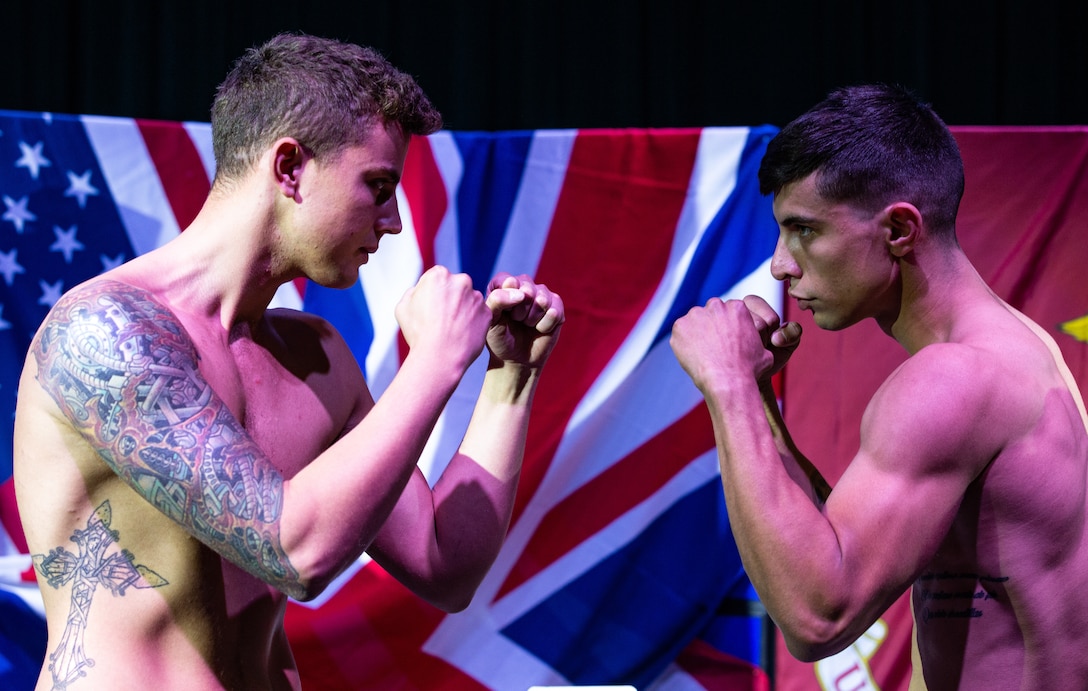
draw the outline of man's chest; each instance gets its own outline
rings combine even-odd
[[[269,457],[286,478],[290,478],[329,446],[340,434],[349,411],[345,400],[337,394],[330,376],[313,373],[300,378],[298,369],[289,358],[278,359],[276,354],[249,340],[236,340],[227,346],[204,350],[201,355],[200,367],[210,384],[252,439]]]

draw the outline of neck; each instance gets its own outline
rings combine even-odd
[[[903,288],[900,309],[894,323],[880,325],[912,355],[927,345],[955,340],[957,328],[966,309],[982,300],[992,300],[995,296],[959,247],[950,250],[946,247],[930,251],[928,257],[923,254],[902,263]]]
[[[237,204],[245,195],[233,195],[230,202],[213,194],[207,201],[195,220],[176,238],[159,249],[148,254],[140,272],[143,281],[153,285],[167,297],[175,308],[217,319],[225,331],[230,332],[239,324],[258,325],[280,285],[295,277],[278,274],[275,266],[274,227],[257,203]]]

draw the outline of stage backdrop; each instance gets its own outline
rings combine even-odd
[[[359,288],[333,292],[302,283],[281,290],[276,303],[324,314],[345,334],[377,395],[387,386],[401,358],[392,305],[424,269],[436,262],[470,274],[481,287],[495,269],[531,273],[564,295],[570,316],[538,395],[516,513],[507,544],[469,611],[448,616],[421,603],[364,557],[316,602],[290,605],[287,622],[306,689],[524,689],[530,685],[628,683],[644,689],[767,689],[771,663],[759,607],[739,563],[722,503],[710,426],[699,397],[674,360],[666,342],[672,320],[711,296],[759,293],[781,306],[781,289],[770,280],[766,265],[777,236],[768,201],[756,191],[755,171],[773,127],[635,131],[444,132],[412,142],[400,196],[406,228],[363,269]],[[212,168],[208,125],[2,112],[0,123],[0,418],[11,420],[17,376],[29,338],[51,304],[75,283],[171,239],[195,214],[207,192]],[[1087,291],[1072,279],[1088,254],[1083,248],[1087,130],[958,130],[969,171],[962,226],[965,245],[998,290],[1054,332],[1083,386],[1087,367],[1084,340]],[[897,345],[863,326],[843,334],[822,334],[806,321],[805,343],[786,372],[783,403],[796,437],[833,481],[855,450],[860,406],[900,355]],[[0,471],[0,687],[29,688],[45,648],[39,601],[13,500],[9,423],[3,423]],[[906,689],[910,619],[900,603],[851,649],[818,665],[800,665],[778,651],[777,689]],[[433,479],[462,433],[483,368],[480,361],[452,401],[421,464]]]

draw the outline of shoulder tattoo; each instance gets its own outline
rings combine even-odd
[[[177,318],[147,291],[116,282],[98,282],[65,295],[52,310],[31,349],[38,364],[38,381],[111,469],[153,505],[218,552],[265,580],[283,588],[297,576],[278,540],[283,497],[283,478],[200,373],[196,348]]]

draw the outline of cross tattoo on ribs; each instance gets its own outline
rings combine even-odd
[[[74,554],[59,546],[46,554],[33,555],[33,562],[37,570],[50,586],[58,588],[72,581],[71,603],[65,629],[56,650],[49,654],[49,669],[53,679],[53,689],[63,690],[87,673],[85,668],[94,666],[94,659],[86,657],[83,640],[92,599],[99,584],[116,596],[124,596],[127,588],[157,588],[168,584],[167,580],[146,566],[135,564],[133,555],[126,550],[117,551],[110,548],[118,542],[119,532],[110,529],[112,514],[109,500],[100,504],[88,521],[86,530],[76,529],[71,539],[78,547],[78,554]]]

